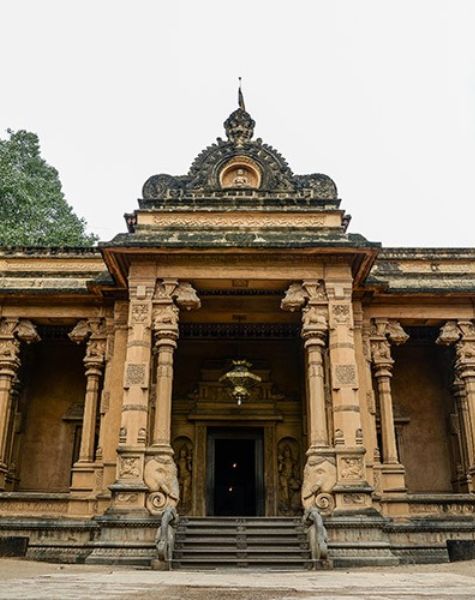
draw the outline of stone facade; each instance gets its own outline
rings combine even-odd
[[[31,557],[104,562],[122,557],[128,562],[153,556],[154,531],[165,508],[184,516],[219,514],[219,439],[252,444],[254,471],[246,483],[254,500],[225,509],[238,516],[240,507],[260,517],[297,516],[314,507],[323,513],[330,537],[330,554],[344,564],[363,564],[369,560],[445,560],[447,539],[475,539],[475,249],[384,248],[346,230],[350,219],[341,209],[334,181],[322,174],[294,175],[280,153],[253,136],[254,120],[240,107],[225,122],[227,141],[219,139],[197,157],[186,176],[154,175],[146,181],[138,209],[126,217],[128,231],[94,248],[8,248],[0,251],[0,535],[28,534]],[[221,381],[234,359],[249,359],[256,383],[240,406]]]

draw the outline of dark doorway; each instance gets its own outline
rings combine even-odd
[[[263,514],[263,439],[262,430],[238,430],[210,429],[208,436],[208,514],[216,516],[259,516]]]

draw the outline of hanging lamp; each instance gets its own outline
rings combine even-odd
[[[229,388],[232,396],[236,401],[239,407],[243,401],[249,398],[250,390],[258,383],[262,381],[260,377],[250,371],[252,364],[246,360],[232,360],[232,368],[219,379],[219,382]]]

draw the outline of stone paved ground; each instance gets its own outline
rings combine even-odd
[[[177,600],[358,600],[475,600],[475,560],[445,565],[407,566],[400,567],[327,571],[319,572],[243,572],[237,571],[215,572],[164,572],[136,570],[128,568],[73,565],[57,565],[12,559],[0,559],[0,599],[5,600],[44,600],[96,599]]]

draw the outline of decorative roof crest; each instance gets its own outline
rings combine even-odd
[[[238,109],[233,112],[224,123],[224,126],[228,140],[237,146],[241,146],[251,141],[254,132],[255,122],[246,110],[241,85],[242,80],[239,76],[238,101]]]

